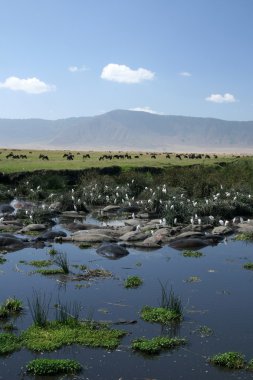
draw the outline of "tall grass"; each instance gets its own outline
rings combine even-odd
[[[159,281],[161,289],[161,294],[160,307],[173,311],[177,314],[180,315],[182,315],[183,311],[182,302],[180,297],[175,295],[172,286],[168,292],[167,285],[168,284],[163,284]]]
[[[57,254],[54,260],[54,263],[61,268],[64,274],[68,274],[70,273],[69,264],[66,253],[61,252]]]
[[[31,313],[32,318],[35,325],[41,327],[45,327],[48,321],[48,317],[50,306],[51,301],[51,297],[48,299],[45,294],[37,293],[39,292],[33,291],[33,296],[31,300],[28,299],[28,306]]]
[[[78,322],[80,314],[81,307],[80,303],[74,302],[76,301],[65,303],[64,305],[58,298],[58,302],[55,306],[56,312],[56,320],[60,322],[60,323],[64,323],[66,324]]]

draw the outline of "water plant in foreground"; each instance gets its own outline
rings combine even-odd
[[[244,268],[249,270],[253,270],[253,262],[247,262],[249,263],[245,263],[243,266]]]
[[[178,322],[182,320],[183,316],[183,312],[182,303],[180,297],[176,296],[172,288],[168,293],[167,287],[160,282],[161,290],[161,294],[160,307],[144,306],[141,311],[141,318],[148,322],[164,324],[169,324],[172,322]]]
[[[231,369],[240,369],[244,367],[245,365],[245,361],[244,357],[245,356],[240,353],[236,352],[227,352],[219,354],[213,356],[209,359],[210,363],[219,366]]]
[[[119,344],[120,338],[124,336],[125,332],[121,330],[110,329],[106,324],[96,322],[84,321],[86,322],[75,321],[71,320],[71,321],[64,323],[57,321],[48,322],[45,326],[41,327],[37,325],[33,325],[21,334],[23,345],[27,348],[33,351],[52,351],[66,345],[77,344],[93,347],[99,347],[109,349],[115,349]]]
[[[0,333],[0,355],[5,355],[20,349],[21,347],[21,342],[20,338],[13,334],[9,333]]]
[[[190,250],[184,250],[182,254],[185,257],[190,257],[199,258],[199,257],[203,256],[203,253],[198,251]]]
[[[158,354],[163,350],[169,350],[182,345],[186,344],[186,340],[182,338],[176,338],[178,337],[171,338],[165,337],[161,336],[163,337],[156,337],[151,339],[141,338],[137,339],[132,342],[132,349],[138,351],[140,351],[147,354]]]
[[[127,288],[136,288],[142,285],[143,284],[143,280],[140,277],[136,276],[128,276],[126,280],[124,282],[124,287]]]
[[[61,253],[63,252],[57,254],[54,260],[54,262],[57,266],[58,265],[64,274],[69,274],[70,270],[69,269],[69,264],[66,253]]]
[[[32,317],[35,326],[41,327],[46,326],[48,317],[49,310],[51,299],[47,299],[44,293],[44,295],[43,295],[34,291],[32,301],[28,300],[28,304]]]
[[[81,367],[80,363],[75,360],[65,359],[52,359],[42,358],[40,359],[35,359],[29,362],[26,367],[28,372],[29,372],[35,375],[46,375],[67,374],[72,374],[80,372],[82,367]]]

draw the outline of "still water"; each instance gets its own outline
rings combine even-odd
[[[253,245],[229,240],[226,244],[222,243],[215,247],[207,247],[200,250],[204,255],[198,258],[186,258],[179,252],[167,246],[155,251],[142,251],[130,248],[129,255],[117,260],[112,260],[99,256],[94,249],[82,249],[72,244],[53,244],[54,248],[66,253],[72,270],[77,273],[79,271],[72,265],[85,264],[92,269],[103,268],[113,273],[113,278],[102,278],[79,282],[67,280],[60,276],[43,276],[32,272],[35,268],[20,261],[49,259],[49,248],[39,249],[30,248],[4,255],[7,261],[0,266],[0,302],[14,296],[23,301],[25,309],[21,316],[12,321],[20,332],[33,323],[28,306],[28,299],[32,299],[34,291],[41,292],[52,298],[51,302],[52,308],[50,317],[53,318],[53,306],[59,299],[63,302],[68,301],[76,301],[82,305],[80,318],[91,317],[95,320],[117,322],[121,320],[129,321],[136,320],[135,324],[128,324],[114,326],[128,331],[127,335],[122,339],[121,344],[115,351],[102,350],[73,345],[50,353],[34,353],[24,349],[7,356],[0,356],[0,380],[30,379],[34,378],[25,373],[25,367],[28,361],[38,357],[57,358],[72,358],[77,360],[83,365],[83,371],[77,376],[60,376],[53,379],[63,379],[145,380],[195,380],[202,379],[213,380],[242,379],[253,379],[253,373],[245,371],[229,371],[214,367],[208,363],[208,357],[221,352],[236,351],[243,353],[248,361],[253,358],[253,271],[244,269],[243,264],[253,261]],[[180,296],[184,307],[184,319],[176,331],[142,321],[140,317],[140,310],[144,305],[159,306],[161,295],[161,284],[167,284],[168,290],[172,286],[176,295]],[[163,334],[175,335],[187,338],[187,345],[171,351],[163,352],[158,356],[144,356],[131,350],[131,340],[144,336],[149,338]],[[136,289],[126,289],[122,283],[130,275],[137,275],[143,279],[143,285]],[[209,336],[201,336],[199,328],[206,326],[214,332]],[[35,377],[40,380],[50,377]]]

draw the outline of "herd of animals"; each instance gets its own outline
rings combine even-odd
[[[108,152],[108,154],[104,154],[98,157],[99,161],[103,160],[124,159],[137,159],[144,155],[151,158],[151,159],[155,159],[163,154],[167,159],[174,157],[179,160],[186,159],[218,159],[218,154],[194,153],[154,153],[150,152],[142,153],[135,154],[135,153],[130,154],[128,153],[116,153],[112,154],[112,152]],[[26,154],[18,154],[11,152],[6,155],[6,159],[26,159],[28,158]],[[75,154],[69,151],[63,154],[62,158],[64,158],[67,160],[74,160]],[[38,158],[42,160],[49,160],[49,156],[41,153]],[[92,156],[88,153],[82,155],[83,160],[92,158],[90,157]],[[236,158],[240,158],[240,155],[233,155],[232,157]],[[81,153],[77,151],[76,156],[81,155]],[[34,154],[30,150],[29,155]]]

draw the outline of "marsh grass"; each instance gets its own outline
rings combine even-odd
[[[69,274],[70,272],[69,264],[66,253],[61,252],[57,255],[55,256],[54,261],[55,264],[60,267],[60,268],[64,274]]]
[[[244,356],[240,353],[236,352],[227,352],[219,354],[213,356],[209,359],[210,363],[219,366],[231,369],[239,369],[244,368],[245,364],[245,360]]]
[[[63,270],[61,269],[39,269],[34,272],[37,273],[47,276],[54,275],[56,275],[65,274]]]
[[[79,319],[81,308],[81,304],[74,301],[63,304],[59,299],[57,304],[55,305],[56,315],[56,321],[63,323],[69,324],[70,323],[77,323]]]
[[[240,233],[236,235],[234,239],[240,241],[248,241],[252,242],[253,240],[253,232],[243,232],[245,233]]]
[[[157,337],[150,339],[141,338],[137,339],[132,342],[132,349],[136,351],[140,351],[146,354],[154,355],[155,354],[159,354],[161,351],[168,350],[181,346],[186,344],[186,340],[181,338],[173,337],[175,338],[170,338],[162,336],[161,337]]]
[[[37,293],[39,292],[33,291],[33,296],[31,300],[28,299],[28,306],[35,326],[40,327],[45,327],[48,321],[49,308],[50,310],[51,297],[47,298],[45,294]]]
[[[51,265],[52,265],[52,261],[50,260],[33,260],[28,263],[28,264],[39,268],[43,267],[47,267]]]
[[[75,360],[65,359],[52,359],[42,358],[40,359],[35,359],[29,362],[26,367],[28,372],[29,372],[35,375],[39,375],[41,376],[46,375],[69,374],[74,374],[80,372],[82,368],[80,364],[80,363]]]
[[[23,305],[22,301],[18,299],[15,297],[11,297],[6,299],[3,305],[9,313],[18,313],[22,311],[23,309]]]

